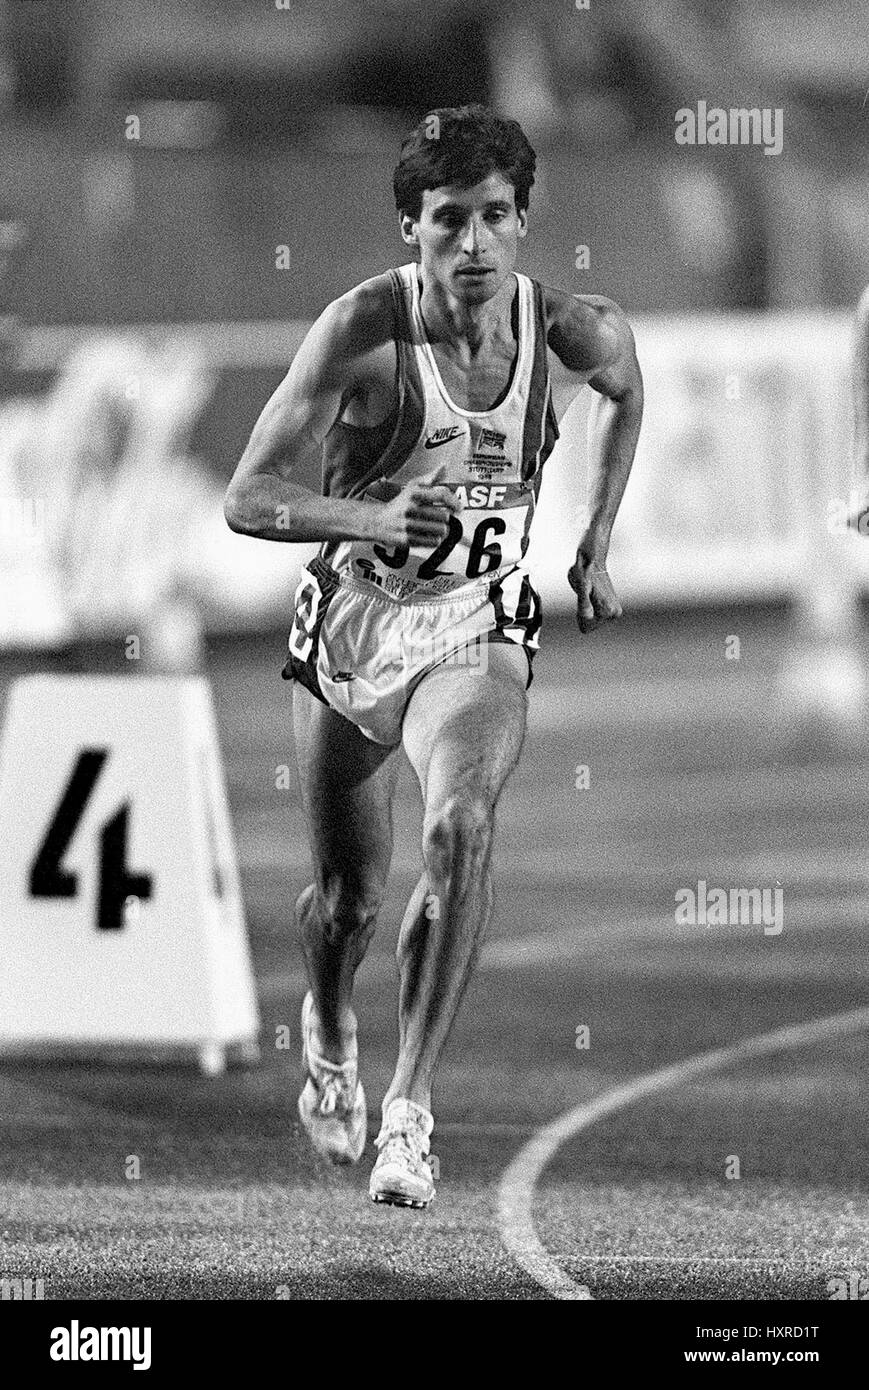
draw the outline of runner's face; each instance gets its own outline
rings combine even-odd
[[[514,186],[497,172],[469,188],[447,185],[423,192],[419,220],[403,219],[402,229],[406,242],[418,246],[423,278],[437,280],[450,295],[468,304],[485,302],[494,296],[512,270],[516,260],[518,239],[526,235],[526,213],[516,211]]]

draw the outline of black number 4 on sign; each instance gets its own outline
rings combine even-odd
[[[108,756],[107,749],[88,749],[81,752],[30,871],[29,882],[30,896],[36,898],[76,898],[79,889],[77,876],[62,867],[62,859],[70,844]],[[125,802],[102,826],[100,834],[100,868],[96,926],[98,930],[119,930],[125,925],[125,902],[132,896],[140,900],[152,897],[153,880],[150,875],[127,871],[126,859],[130,806]]]

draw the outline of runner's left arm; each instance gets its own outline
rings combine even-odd
[[[643,415],[643,384],[632,332],[623,311],[612,301],[595,296],[574,297],[568,312],[555,321],[549,343],[567,367],[585,375],[588,383],[598,395],[589,415],[588,479],[588,521],[578,543],[575,562],[567,577],[577,596],[577,622],[582,632],[592,631],[599,623],[620,617],[622,610],[605,565],[613,526],[634,459]]]

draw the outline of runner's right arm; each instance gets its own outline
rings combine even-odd
[[[446,535],[448,512],[458,508],[453,494],[444,488],[411,483],[388,503],[325,497],[292,480],[301,463],[317,450],[351,398],[360,392],[360,337],[363,342],[371,319],[371,299],[352,292],[331,303],[310,329],[286,376],[263,409],[228,488],[223,506],[227,523],[234,532],[274,541],[373,540],[389,546],[437,544]]]

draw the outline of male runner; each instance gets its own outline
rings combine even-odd
[[[642,384],[629,325],[615,303],[545,287],[512,270],[524,235],[536,157],[518,125],[475,106],[433,111],[405,140],[393,178],[402,238],[419,259],[360,284],[324,309],[257,423],[227,493],[225,512],[232,529],[267,539],[324,542],[299,583],[286,675],[293,678],[296,747],[316,880],[297,899],[297,918],[311,985],[301,1013],[306,1082],[298,1110],[314,1146],[336,1163],[357,1161],[365,1144],[366,1106],[359,1077],[352,981],[373,933],[391,859],[395,749],[403,742],[424,798],[423,872],[403,919],[398,946],[400,1051],[385,1099],[369,1193],[375,1201],[422,1207],[435,1195],[428,1163],[433,1074],[467,983],[491,909],[490,861],[495,803],[523,745],[532,656],[537,646],[542,611],[522,564],[543,465],[558,435],[557,419],[586,382],[602,397],[590,431],[589,517],[568,575],[583,633],[622,613],[605,566],[610,533],[634,456],[642,414]],[[293,481],[308,449],[322,450],[322,497]]]

